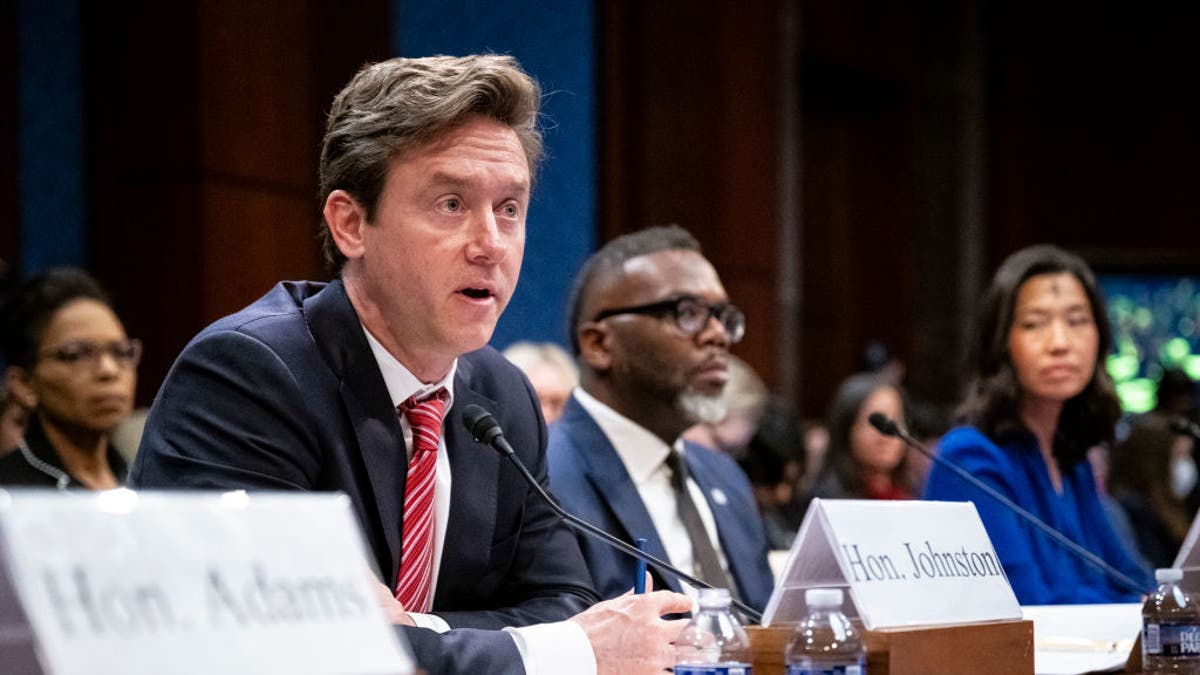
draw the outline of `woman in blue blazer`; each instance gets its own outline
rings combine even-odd
[[[1136,588],[1088,563],[955,474],[935,465],[924,493],[928,500],[973,500],[1021,604],[1135,602],[1152,584],[1117,538],[1103,511],[1086,453],[1091,447],[1110,442],[1120,411],[1113,384],[1102,365],[1112,343],[1104,303],[1090,268],[1077,256],[1052,246],[1038,245],[1013,253],[999,268],[981,304],[969,361],[970,379],[959,417],[967,424],[948,433],[939,445],[942,457],[962,467],[1139,583]]]

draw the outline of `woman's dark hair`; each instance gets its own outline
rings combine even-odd
[[[1084,459],[1087,449],[1101,443],[1111,443],[1120,409],[1114,386],[1104,367],[1105,359],[1111,348],[1112,338],[1104,301],[1091,269],[1079,256],[1050,245],[1035,245],[1018,251],[1007,258],[997,271],[981,303],[969,349],[967,368],[969,376],[965,399],[958,412],[960,420],[973,425],[989,437],[998,438],[1028,431],[1019,416],[1020,385],[1009,352],[1008,345],[1019,288],[1029,279],[1038,275],[1068,273],[1079,281],[1088,299],[1098,335],[1097,357],[1092,378],[1083,391],[1063,404],[1052,453],[1065,469]]]
[[[90,299],[111,307],[110,299],[93,278],[83,271],[76,268],[63,267],[50,269],[31,278],[14,288],[0,311],[0,345],[9,366],[31,367],[37,360],[39,346],[46,330],[55,313],[70,302],[80,299]]]
[[[827,426],[829,437],[824,473],[831,473],[847,497],[858,497],[866,495],[862,469],[854,456],[851,445],[851,432],[866,400],[878,390],[888,388],[895,390],[901,399],[902,407],[906,415],[909,408],[908,398],[902,389],[872,373],[860,373],[847,378],[840,386],[831,403],[827,418]],[[892,472],[893,481],[905,488],[904,482],[906,458],[902,458]],[[818,479],[818,484],[825,484],[825,480]],[[896,421],[907,426],[905,420]]]

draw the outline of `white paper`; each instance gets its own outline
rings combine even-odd
[[[1039,675],[1069,675],[1093,672],[1114,672],[1123,670],[1141,629],[1141,605],[1136,603],[1118,604],[1022,606],[1024,617],[1034,622],[1035,658],[1035,672]]]
[[[98,493],[15,490],[0,492],[0,528],[3,532],[3,555],[38,642],[46,671],[55,675],[118,673],[134,675],[226,673],[355,674],[412,673],[414,665],[377,604],[362,538],[344,494],[157,493],[120,490]]]
[[[804,589],[827,586],[848,588],[851,601],[842,611],[849,616],[859,615],[868,629],[928,625],[943,625],[1020,618],[1020,608],[973,504],[966,502],[815,500],[811,505],[793,545],[786,569],[764,613],[764,624],[797,622],[807,613],[803,601]]]

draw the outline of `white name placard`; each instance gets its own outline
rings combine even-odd
[[[22,490],[0,491],[0,574],[7,574],[32,629],[44,674],[60,675],[92,673],[159,674],[307,673],[406,674],[415,671],[410,656],[378,606],[363,541],[346,496],[333,494],[139,493],[123,489],[99,493]]]
[[[892,627],[947,624],[1021,618],[1021,610],[973,504],[964,502],[813,500],[792,547],[786,567],[764,613],[763,624],[799,622],[807,615],[803,592],[813,587],[839,587],[848,589],[851,602],[842,609],[849,616],[859,616],[869,629]]]

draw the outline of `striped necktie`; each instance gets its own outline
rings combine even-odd
[[[444,387],[420,402],[410,398],[398,407],[398,412],[404,415],[412,429],[413,453],[409,462],[405,487],[401,562],[396,589],[396,598],[408,612],[427,613],[431,607],[433,594],[431,589],[434,526],[433,511],[437,450],[445,409],[446,391]]]

